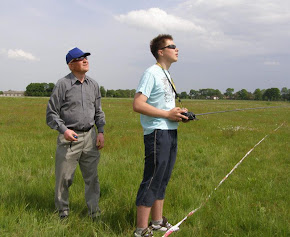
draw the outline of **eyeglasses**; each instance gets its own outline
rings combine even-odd
[[[161,48],[160,50],[167,48],[172,49],[176,49],[176,45],[168,45],[166,46]]]
[[[87,59],[87,57],[83,57],[85,56],[77,58],[71,60],[71,63],[79,61],[84,61],[82,60]]]

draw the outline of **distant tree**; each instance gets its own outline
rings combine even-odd
[[[288,91],[286,95],[286,100],[290,101],[290,89],[288,89]]]
[[[198,91],[191,89],[189,95],[191,99],[196,98],[198,94]]]
[[[53,83],[49,83],[48,85],[47,83],[46,90],[46,96],[50,96],[55,86],[55,84]]]
[[[125,97],[124,96],[124,95],[122,91],[123,90],[117,89],[119,90],[115,90],[115,92],[114,97],[119,98]]]
[[[3,91],[0,91],[0,95],[4,94]]]
[[[233,94],[234,90],[233,88],[227,88],[226,92],[223,94],[217,89],[208,88],[204,89],[195,90],[191,89],[188,95],[186,91],[184,91],[177,95],[182,99],[188,99],[186,98],[195,99],[212,99],[213,97],[217,97],[223,100],[224,95],[231,99],[250,100],[260,100],[264,99],[269,100],[277,100],[281,98],[281,96],[283,100],[290,100],[290,90],[285,87],[281,89],[281,94],[277,88],[273,88],[265,90],[256,89],[254,93],[248,92],[245,88]],[[53,83],[31,83],[27,88],[26,94],[34,96],[45,96],[51,93],[53,89],[54,85]],[[102,97],[128,98],[133,98],[136,92],[136,89],[129,89],[107,90],[101,85],[100,89]]]
[[[254,100],[254,96],[252,92],[248,92],[248,99],[250,100]]]
[[[130,98],[131,96],[131,90],[127,89],[125,90],[124,91],[124,97],[122,98]]]
[[[104,87],[102,85],[100,88],[100,92],[102,97],[106,97],[106,91]]]
[[[262,92],[259,88],[255,90],[253,94],[254,96],[254,100],[262,100],[262,96],[263,96]]]
[[[130,92],[130,98],[133,98],[134,97],[136,93],[136,89],[131,89]]]
[[[218,90],[210,88],[206,88],[208,89],[200,89],[198,92],[198,96],[196,96],[200,99],[206,99],[214,97],[221,97],[221,92]]]
[[[234,98],[233,97],[233,95],[234,89],[232,88],[227,88],[225,93],[223,94],[226,96],[230,99]]]
[[[106,97],[114,97],[115,95],[115,91],[113,90],[107,90]]]
[[[30,83],[26,88],[25,95],[28,96],[36,96],[41,97],[46,96],[50,96],[52,92],[54,87],[54,83]]]
[[[126,89],[125,92],[126,98],[130,98],[131,96],[131,91],[128,89]]]
[[[188,96],[187,92],[183,91],[185,92],[181,92],[179,97],[182,99],[187,99],[188,97]]]
[[[290,89],[288,89],[288,91],[286,95],[286,98],[289,102],[290,100]]]
[[[223,98],[223,96],[221,92],[219,91],[221,90],[216,89],[215,91],[214,89],[213,96],[215,96],[219,98]]]
[[[205,89],[199,89],[198,96],[199,99],[205,99],[207,95],[207,90]]]
[[[281,90],[281,98],[284,100],[290,100],[290,89],[287,89],[287,87],[283,87]]]
[[[106,97],[125,98],[133,98],[135,96],[136,90],[134,89],[119,89],[117,90],[107,90],[106,93]],[[102,94],[102,92],[101,87],[100,89],[101,91]]]
[[[263,95],[263,99],[266,100],[275,101],[280,99],[281,98],[281,94],[279,89],[277,88],[269,88],[271,89],[267,89]]]
[[[249,94],[247,90],[245,89],[243,89],[237,92],[236,93],[236,98],[240,100],[248,100],[249,98]]]

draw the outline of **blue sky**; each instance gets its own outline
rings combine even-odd
[[[149,49],[149,41],[160,33],[168,33],[173,35],[174,41],[179,49],[179,60],[171,66],[170,71],[179,92],[194,89],[211,88],[218,89],[224,92],[228,87],[233,88],[237,91],[243,89],[253,92],[256,88],[265,89],[273,87],[281,88],[285,87],[290,88],[290,0],[284,0],[178,0],[157,1],[149,0],[104,1],[90,0],[66,0],[60,1],[50,0],[1,1],[0,16],[0,28],[1,32],[0,43],[0,70],[2,74],[0,90],[24,90],[30,82],[55,82],[59,79],[69,73],[65,60],[66,53],[73,47],[78,47],[84,51],[91,53],[89,75],[95,79],[107,89],[132,89],[136,88],[141,76],[146,68],[156,63]]]

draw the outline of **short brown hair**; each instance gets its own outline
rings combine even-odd
[[[158,59],[158,50],[161,50],[159,49],[165,46],[164,43],[165,45],[165,40],[173,40],[173,37],[171,35],[167,34],[159,34],[158,36],[151,40],[150,44],[150,48],[151,52],[156,59]]]

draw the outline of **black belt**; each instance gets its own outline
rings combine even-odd
[[[95,126],[91,126],[91,127],[82,129],[82,130],[77,129],[70,127],[68,127],[68,129],[80,132],[86,132],[90,131],[92,127],[94,127]]]

